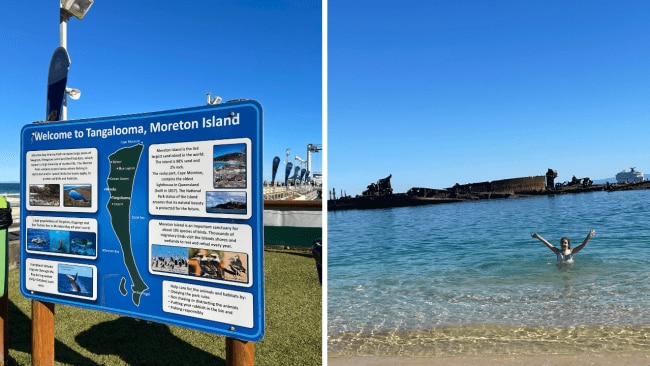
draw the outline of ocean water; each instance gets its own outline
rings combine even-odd
[[[18,195],[20,192],[20,183],[0,183],[0,194]]]
[[[448,354],[564,352],[585,351],[649,351],[650,345],[650,191],[626,191],[622,192],[603,192],[468,202],[393,209],[337,211],[328,213],[328,351],[330,355],[433,355]],[[592,228],[596,234],[582,251],[576,254],[573,265],[558,267],[554,253],[531,235],[535,231],[558,247],[561,236],[569,236],[573,248],[581,243]]]

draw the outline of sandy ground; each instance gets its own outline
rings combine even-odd
[[[588,365],[599,366],[613,365],[618,366],[635,366],[650,365],[650,354],[640,352],[631,354],[619,354],[615,353],[601,354],[551,355],[496,355],[474,356],[426,357],[419,358],[399,357],[378,357],[374,356],[345,358],[328,358],[327,366],[422,366],[428,365],[455,366],[477,365],[482,366],[568,366],[579,365],[584,366]]]

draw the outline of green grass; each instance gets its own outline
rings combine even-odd
[[[63,365],[226,365],[225,337],[184,328],[119,316],[109,313],[56,304],[55,311],[55,364]],[[322,365],[322,315],[321,306],[322,292],[319,284],[314,261],[310,253],[303,251],[277,251],[265,250],[265,299],[266,325],[264,338],[255,344],[255,365]],[[9,342],[9,354],[8,365],[29,365],[31,361],[31,301],[23,297],[19,289],[19,269],[9,271]]]

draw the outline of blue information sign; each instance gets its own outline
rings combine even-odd
[[[37,123],[25,126],[21,134],[21,193],[25,203],[21,205],[21,293],[31,299],[82,307],[201,330],[247,341],[259,341],[264,333],[262,154],[262,106],[254,100],[142,114],[50,123]]]

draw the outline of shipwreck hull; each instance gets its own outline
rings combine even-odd
[[[389,194],[369,196],[365,195],[352,197],[348,196],[328,200],[328,211],[352,209],[375,209],[426,205],[490,199],[500,199],[548,195],[572,194],[599,191],[610,191],[650,189],[650,180],[637,183],[611,184],[595,184],[588,178],[579,179],[574,177],[571,182],[554,184],[554,179],[558,176],[556,171],[549,169],[546,175],[524,177],[465,184],[457,184],[452,187],[444,189],[438,189],[419,187],[413,187],[406,193]]]
[[[349,209],[375,209],[401,207],[406,207],[447,203],[464,201],[462,199],[447,197],[423,197],[413,196],[403,193],[384,196],[365,196],[347,197],[335,200],[328,200],[328,211],[344,210]]]

